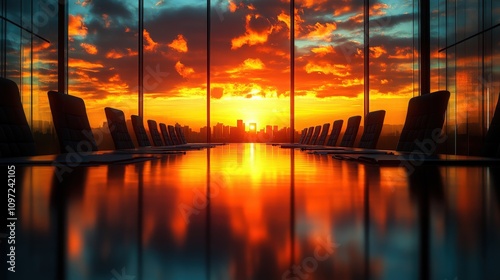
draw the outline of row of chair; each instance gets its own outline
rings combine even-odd
[[[337,142],[343,125],[343,120],[337,120],[333,122],[332,130],[327,140],[327,138],[330,125],[328,122],[322,126],[311,127],[303,129],[298,144],[286,145],[280,145],[284,148],[300,148],[303,150],[317,150],[328,149],[337,146]],[[359,144],[359,148],[371,149],[375,149],[383,126],[386,111],[382,110],[381,110],[371,112],[366,115],[364,129]],[[348,119],[346,129],[338,147],[352,148],[354,145],[361,121],[361,116],[353,116]]]
[[[405,121],[396,150],[399,152],[412,152],[418,149],[418,142],[427,139],[432,139],[436,129],[440,132],[443,126],[450,93],[447,91],[438,91],[432,93],[411,98],[409,102],[407,114]],[[358,147],[362,149],[375,149],[381,132],[385,115],[385,111],[381,110],[368,113],[366,116],[364,130],[360,141]],[[319,125],[315,128],[311,127],[307,131],[304,129],[298,145],[292,145],[292,147],[298,147],[304,150],[322,150],[329,149],[335,145],[342,126],[342,119],[334,122],[332,131],[328,141],[324,147],[317,147],[314,136],[319,134]],[[349,118],[346,130],[339,147],[353,148],[361,119],[360,115]],[[333,148],[333,150],[338,150],[338,148]],[[287,147],[286,144],[281,147]],[[433,153],[437,152],[434,149]]]
[[[98,150],[98,145],[90,126],[84,101],[77,97],[52,91],[48,91],[49,103],[61,153],[82,152],[93,152]],[[26,118],[19,93],[19,89],[16,83],[8,79],[0,77],[0,157],[9,157],[32,156],[36,154],[35,142]],[[161,147],[163,151],[174,150],[186,150],[196,148],[212,147],[214,145],[200,144],[188,144],[181,128],[170,125],[160,124],[161,137],[155,121],[149,119],[148,124],[154,146]],[[123,112],[112,108],[105,108],[105,113],[116,150],[135,149],[135,146],[129,134]],[[147,135],[141,117],[132,115],[132,123],[139,147],[144,148],[152,146]]]

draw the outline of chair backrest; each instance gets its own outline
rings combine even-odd
[[[315,144],[317,140],[321,130],[321,126],[319,125],[315,127],[313,135],[308,144],[310,145]]]
[[[494,114],[489,126],[488,130],[486,134],[481,153],[481,156],[490,157],[500,157],[500,97],[497,102]]]
[[[307,128],[304,128],[301,133],[301,135],[298,141],[299,144],[305,144],[303,143],[307,133]]]
[[[335,146],[339,137],[343,124],[343,120],[337,120],[333,122],[332,130],[329,137],[326,145],[329,146]]]
[[[324,145],[326,138],[327,137],[330,125],[330,123],[325,123],[322,128],[321,134],[320,135],[318,139],[315,144],[318,145]]]
[[[0,157],[32,156],[36,152],[34,140],[24,112],[17,84],[13,81],[0,77]]]
[[[143,122],[143,118],[139,116],[135,115],[131,115],[131,118],[132,124],[136,137],[139,147],[146,147],[151,146],[151,142],[150,142],[145,129]]]
[[[105,114],[107,119],[107,123],[116,149],[134,149],[135,147],[131,137],[130,136],[127,126],[124,113],[121,110],[109,107],[105,107]]]
[[[164,143],[159,132],[157,123],[153,120],[149,120],[147,121],[149,130],[153,143],[154,146],[164,146]]]
[[[53,91],[48,91],[48,97],[54,125],[59,140],[59,144],[61,153],[84,152],[97,151],[97,146],[91,130],[84,101],[78,97]]]
[[[187,141],[185,137],[184,132],[180,126],[175,126],[176,133],[179,141],[180,141],[181,144],[187,144]]]
[[[314,129],[314,127],[309,127],[308,131],[306,135],[306,137],[304,141],[304,144],[309,144],[310,140],[311,140]]]
[[[171,138],[174,144],[174,145],[178,145],[181,144],[181,143],[177,135],[176,134],[175,127],[172,125],[168,125],[168,131]]]
[[[160,123],[159,125],[161,133],[163,137],[164,143],[168,146],[172,146],[173,144],[173,142],[168,132],[167,127],[164,123]]]
[[[433,139],[433,134],[437,130],[441,130],[443,126],[445,118],[445,114],[447,107],[450,95],[449,91],[439,91],[414,97],[410,99],[407,114],[405,121],[396,150],[399,151],[412,152],[418,150],[417,142],[426,139]],[[435,149],[432,154],[436,153]]]
[[[342,138],[341,142],[339,146],[344,147],[353,147],[355,142],[356,137],[359,129],[359,127],[361,120],[361,116],[353,116],[348,119],[346,130]]]
[[[382,130],[383,125],[385,117],[386,111],[382,110],[370,112],[366,115],[365,120],[364,130],[359,143],[359,148],[371,149],[375,149]]]

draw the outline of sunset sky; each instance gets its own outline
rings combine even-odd
[[[211,122],[236,126],[236,119],[257,123],[259,129],[266,124],[288,126],[290,109],[290,31],[289,2],[262,0],[248,1],[230,0],[226,1],[212,1],[211,62]],[[300,0],[296,2],[295,23],[295,128],[299,130],[305,127],[363,114],[363,1]],[[188,125],[196,130],[206,124],[206,66],[207,60],[206,1],[146,1],[144,5],[144,53],[145,119],[154,119],[160,122]],[[69,5],[69,93],[85,99],[92,126],[100,126],[105,120],[103,108],[109,106],[124,110],[126,115],[137,114],[137,51],[137,1],[98,1],[80,0]],[[412,1],[371,1],[370,72],[371,110],[387,109],[386,124],[403,124],[408,100],[414,95]],[[389,98],[392,106],[386,106]]]

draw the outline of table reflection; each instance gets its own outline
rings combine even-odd
[[[403,167],[382,167],[367,165],[260,144],[232,144],[212,149],[189,152],[185,155],[166,155],[158,159],[134,164],[117,164],[75,168],[60,181],[51,166],[18,167],[18,183],[17,273],[7,275],[9,279],[400,279],[499,279],[500,273],[496,261],[500,256],[500,179],[498,169],[487,167],[435,167],[418,168],[410,174]]]

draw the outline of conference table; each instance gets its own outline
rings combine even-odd
[[[500,279],[500,168],[493,166],[422,166],[410,171],[403,166],[381,166],[346,160],[263,144],[239,143],[178,154],[163,154],[135,161],[100,164],[75,164],[61,177],[59,166],[48,164],[15,164],[15,218],[5,222],[15,221],[15,272],[9,271],[8,257],[10,229],[2,227],[2,269],[8,279],[313,279]],[[3,164],[6,182],[10,165]]]

